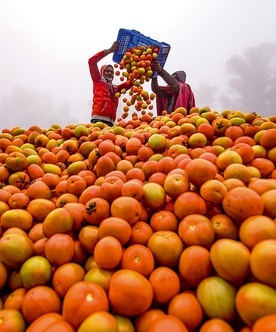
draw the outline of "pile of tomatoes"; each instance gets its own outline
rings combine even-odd
[[[102,123],[69,125],[63,129],[56,124],[45,130],[35,125],[27,129],[19,127],[2,129],[0,140],[0,332],[12,332],[62,331],[69,332],[169,332],[204,332],[223,331],[254,332],[275,331],[276,309],[276,168],[276,116],[265,118],[257,114],[226,110],[220,113],[207,107],[202,108],[194,107],[188,115],[185,108],[180,107],[170,114],[165,113],[154,118],[148,114],[133,113],[130,120],[119,119],[112,128]]]

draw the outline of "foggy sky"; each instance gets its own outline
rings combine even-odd
[[[88,0],[75,1],[71,0],[0,0],[0,42],[1,46],[0,77],[0,130],[16,126],[27,127],[35,124],[48,129],[54,122],[64,126],[74,123],[86,123],[90,121],[92,90],[92,84],[88,67],[88,59],[97,52],[110,47],[117,37],[119,28],[134,29],[161,42],[165,42],[171,45],[171,50],[164,68],[171,73],[177,70],[185,70],[187,74],[187,81],[193,89],[198,107],[206,106],[219,111],[227,109],[229,105],[221,105],[220,95],[232,96],[227,82],[229,78],[225,72],[225,64],[232,55],[242,56],[245,50],[251,47],[258,47],[262,42],[276,43],[275,0],[237,0],[228,1],[218,0],[184,0],[168,7],[158,1],[152,1],[142,5],[130,7],[129,2],[121,2],[110,0],[95,2]],[[100,65],[112,62],[112,54],[101,60]],[[274,110],[264,110],[264,116],[273,115]]]

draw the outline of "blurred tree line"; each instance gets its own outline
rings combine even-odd
[[[27,129],[32,125],[38,125],[43,124],[43,126],[50,128],[52,124],[58,124],[65,127],[68,124],[78,123],[76,118],[70,114],[70,106],[68,101],[62,101],[57,105],[55,105],[51,97],[47,92],[43,92],[35,89],[29,89],[17,86],[12,88],[11,94],[3,97],[0,101],[0,106],[1,112],[5,113],[5,122],[2,117],[1,129],[19,126]]]
[[[253,47],[246,49],[243,56],[232,55],[225,65],[226,69],[225,74],[230,77],[228,81],[229,89],[229,95],[221,95],[219,99],[222,105],[226,105],[230,109],[238,109],[245,112],[253,112],[267,116],[275,114],[276,104],[276,43],[262,43],[257,47]],[[196,96],[197,102],[201,103],[205,98],[211,105],[216,99],[217,87],[213,87],[205,83],[201,83],[198,90],[199,92]]]

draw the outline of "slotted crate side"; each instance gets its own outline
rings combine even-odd
[[[170,45],[166,43],[157,41],[149,37],[147,37],[135,30],[121,29],[120,28],[117,39],[120,43],[119,50],[113,53],[113,61],[119,64],[123,56],[128,49],[139,46],[157,46],[159,49],[157,60],[160,61],[161,66],[163,67],[167,59],[170,49]]]

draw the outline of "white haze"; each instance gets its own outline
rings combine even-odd
[[[92,84],[88,68],[88,58],[100,50],[110,47],[117,37],[119,28],[134,29],[161,42],[165,42],[171,45],[171,50],[164,68],[170,72],[182,69],[187,72],[187,82],[193,87],[198,107],[205,106],[220,111],[229,107],[220,101],[220,95],[231,96],[224,66],[231,56],[236,55],[242,57],[246,48],[257,47],[264,42],[276,43],[276,24],[275,15],[276,5],[274,0],[235,0],[229,1],[217,0],[149,1],[144,2],[104,0],[99,1],[85,0],[0,0],[0,130],[16,126],[27,127],[35,124],[45,129],[55,123],[65,126],[69,124],[88,123],[90,119],[92,92]],[[99,63],[112,63],[112,54]],[[274,109],[263,115],[273,115]]]

